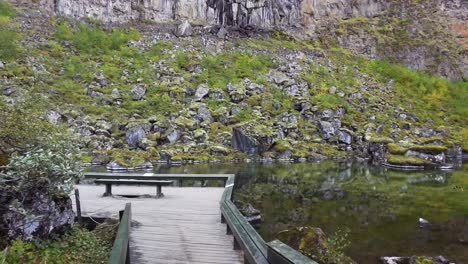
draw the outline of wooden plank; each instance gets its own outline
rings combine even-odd
[[[116,180],[112,180],[98,179],[94,181],[97,184],[107,184],[120,185],[118,184],[127,185],[161,185],[165,186],[170,185],[174,182],[173,181],[165,180]]]

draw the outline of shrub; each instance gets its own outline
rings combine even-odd
[[[49,193],[54,193],[71,192],[75,183],[81,176],[80,164],[78,160],[78,147],[68,141],[59,141],[34,148],[21,155],[15,154],[11,156],[10,161],[6,168],[6,172],[0,174],[0,177],[13,179],[18,181],[18,188],[25,191],[32,190],[39,187],[43,187],[47,188]]]

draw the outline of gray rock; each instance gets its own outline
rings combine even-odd
[[[51,123],[55,125],[59,124],[62,120],[62,115],[58,112],[54,110],[48,110],[46,114],[46,119]]]
[[[139,85],[136,85],[132,88],[131,93],[134,100],[142,100],[146,93],[146,87],[143,86],[143,85],[137,84]]]
[[[190,23],[186,20],[177,26],[177,27],[175,32],[174,32],[177,37],[188,37],[192,35],[193,33],[193,29]]]
[[[112,91],[111,95],[112,99],[117,100],[117,99],[121,99],[121,95],[118,89],[116,88],[115,87]]]
[[[8,87],[3,90],[3,95],[6,96],[10,96],[16,92],[17,90],[15,88],[11,87]]]
[[[210,89],[209,88],[206,84],[200,84],[197,88],[197,89],[195,93],[195,101],[200,101],[209,94]]]
[[[218,38],[223,39],[228,35],[228,32],[224,26],[221,26],[216,35],[217,35]]]
[[[352,136],[350,132],[345,130],[340,130],[338,134],[339,137],[338,138],[339,142],[342,143],[349,145],[352,143]]]
[[[116,161],[114,160],[107,164],[106,169],[112,171],[125,171],[129,169],[130,168],[121,165]]]
[[[331,119],[333,117],[334,113],[332,110],[328,109],[326,110],[324,110],[321,115],[321,120],[327,121]]]
[[[5,68],[5,64],[1,61],[0,62],[0,69],[4,69]]]
[[[205,121],[213,122],[213,118],[210,111],[206,106],[207,105],[201,105],[198,110],[197,116],[202,122]]]
[[[139,148],[143,139],[146,137],[146,133],[144,129],[140,126],[138,126],[136,127],[131,129],[126,132],[126,141],[130,148]]]
[[[266,135],[261,131],[257,131],[254,124],[247,124],[242,126],[234,127],[232,137],[231,143],[233,148],[249,154],[261,154],[270,149],[274,142],[274,138],[270,135]]]
[[[322,134],[322,138],[325,139],[329,139],[335,135],[335,131],[336,131],[334,127],[331,122],[325,121],[319,121],[318,124],[318,128]]]
[[[170,143],[174,143],[178,141],[181,137],[182,134],[180,130],[178,129],[174,129],[167,137]]]
[[[0,190],[0,229],[0,237],[5,240],[10,241],[17,239],[28,240],[30,241],[48,239],[52,233],[62,233],[72,226],[75,218],[72,206],[72,202],[68,195],[64,194],[60,195],[52,195],[48,192],[44,192],[40,183],[30,189],[26,192],[19,193],[17,187],[14,183],[9,183],[8,180],[3,180]]]

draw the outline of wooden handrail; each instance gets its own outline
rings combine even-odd
[[[109,259],[107,264],[130,264],[130,252],[129,248],[131,221],[131,203],[127,203],[124,210],[119,212],[120,221],[117,233]]]

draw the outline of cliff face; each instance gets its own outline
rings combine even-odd
[[[324,45],[337,44],[370,58],[385,58],[418,70],[422,70],[456,80],[467,76],[468,55],[468,2],[461,0],[429,0],[425,1],[407,0],[240,0],[233,1],[221,0],[52,0],[40,0],[42,6],[58,15],[63,15],[73,18],[95,18],[107,23],[121,23],[133,21],[151,21],[161,23],[175,23],[185,20],[198,25],[223,25],[239,27],[255,27],[283,29],[292,29],[302,37],[319,37]]]
[[[252,25],[262,27],[287,26],[309,26],[317,17],[331,17],[376,16],[388,8],[389,4],[384,0],[249,0],[228,1],[224,0],[188,0],[184,1],[176,0],[67,0],[41,0],[43,6],[59,14],[77,18],[88,17],[94,17],[106,22],[125,22],[137,20],[147,20],[159,22],[171,22],[185,19],[194,23],[207,24],[221,24],[241,26]]]

